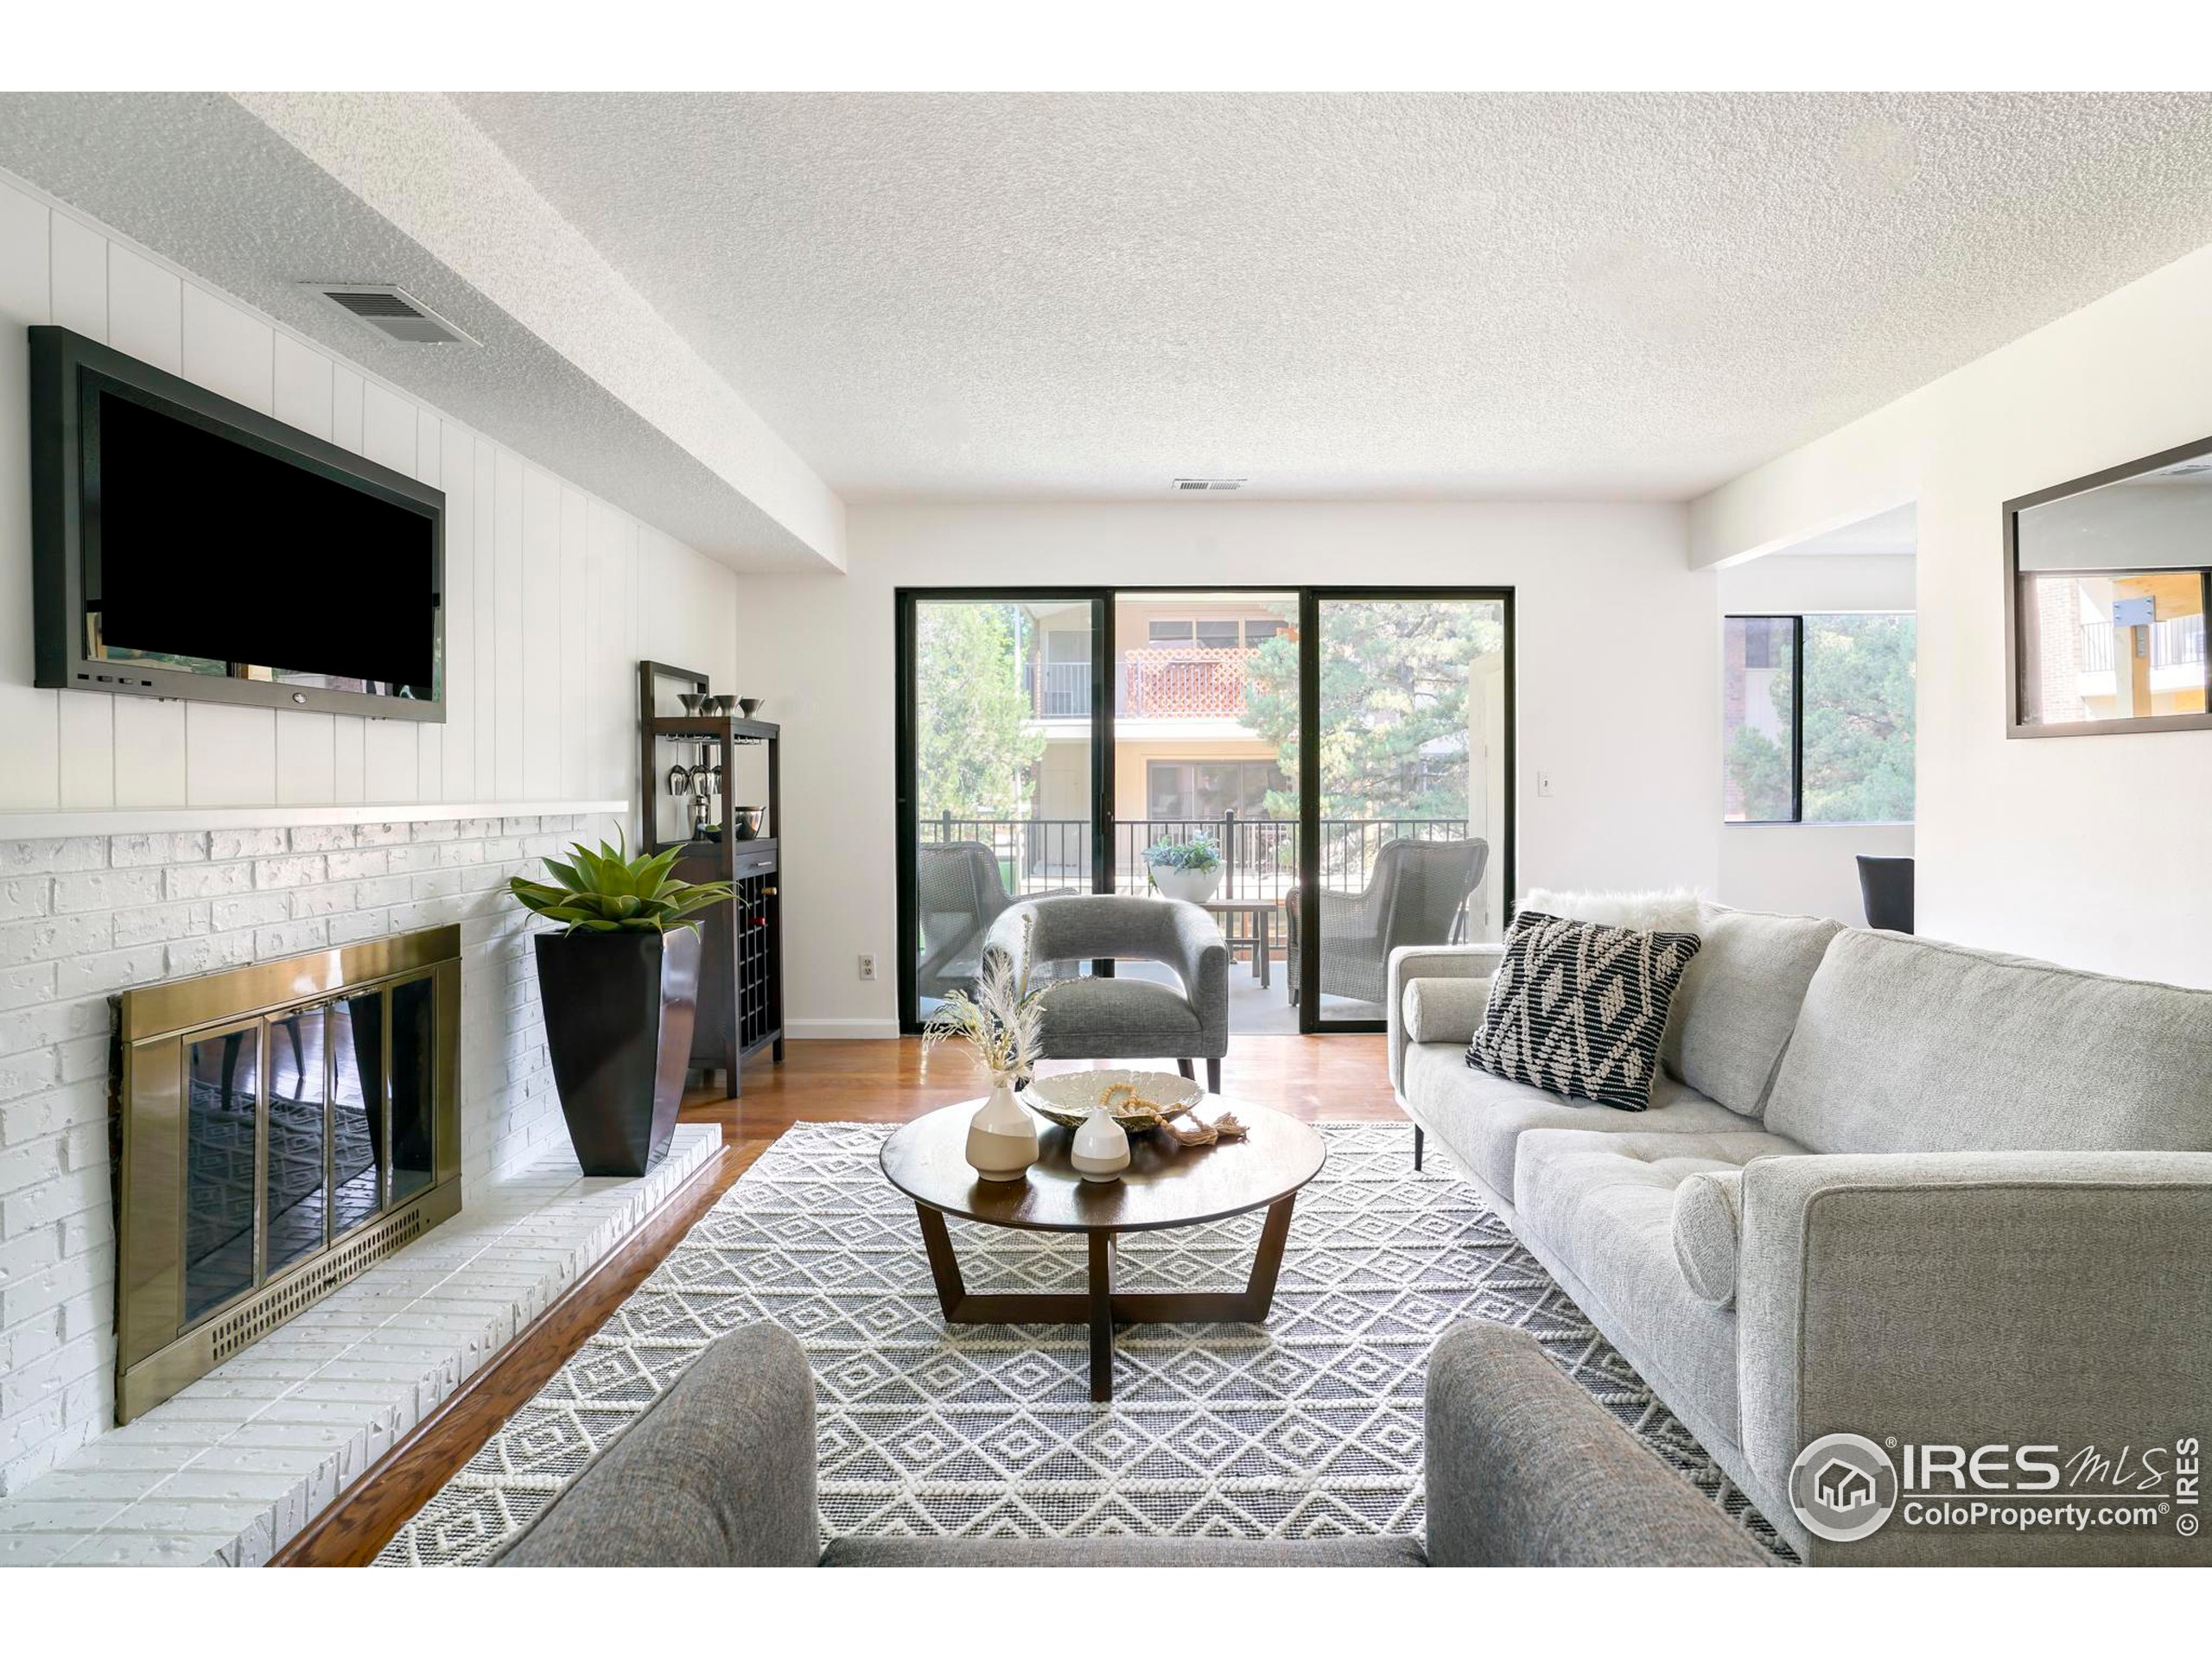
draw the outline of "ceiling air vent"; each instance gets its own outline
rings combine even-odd
[[[1242,478],[1227,479],[1179,478],[1173,480],[1173,488],[1178,492],[1234,491],[1242,488],[1247,480]]]
[[[389,284],[313,283],[304,285],[383,338],[410,345],[450,344],[480,344],[398,288]]]

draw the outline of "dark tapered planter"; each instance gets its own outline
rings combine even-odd
[[[682,924],[664,932],[540,933],[534,943],[548,1046],[559,1098],[575,1150],[586,1175],[640,1175],[666,1149],[675,1128],[690,1051],[696,1007],[701,945],[698,928]]]

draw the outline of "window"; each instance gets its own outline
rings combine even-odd
[[[1288,623],[1280,617],[1242,619],[1157,619],[1148,621],[1147,644],[1153,645],[1196,645],[1207,649],[1235,650],[1241,645],[1254,649],[1287,630]]]
[[[1724,670],[1724,819],[1728,822],[1847,823],[1911,821],[1914,809],[1915,618],[1908,613],[1810,613],[1778,616],[1732,616],[1726,619]]]
[[[1149,761],[1147,766],[1147,817],[1157,821],[1215,821],[1233,811],[1239,819],[1267,818],[1267,797],[1271,790],[1287,796],[1292,787],[1286,773],[1272,760]]]
[[[1240,624],[1235,620],[1201,620],[1196,623],[1197,642],[1200,646],[1217,649],[1236,649],[1240,644]]]

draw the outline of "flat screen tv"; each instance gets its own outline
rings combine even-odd
[[[36,683],[46,686],[442,721],[442,493],[64,328],[35,326],[30,333]]]

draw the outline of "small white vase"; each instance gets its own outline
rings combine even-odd
[[[1085,1181],[1103,1182],[1116,1179],[1130,1163],[1129,1143],[1125,1131],[1103,1106],[1094,1105],[1075,1134],[1071,1149],[1070,1164]]]
[[[1016,1100],[1009,1079],[995,1077],[992,1093],[971,1118],[966,1141],[965,1159],[984,1180],[1007,1182],[1021,1181],[1039,1153],[1033,1118]]]
[[[1168,899],[1202,903],[1212,898],[1222,877],[1219,868],[1209,871],[1181,870],[1163,868],[1152,870],[1153,883],[1160,894]]]

